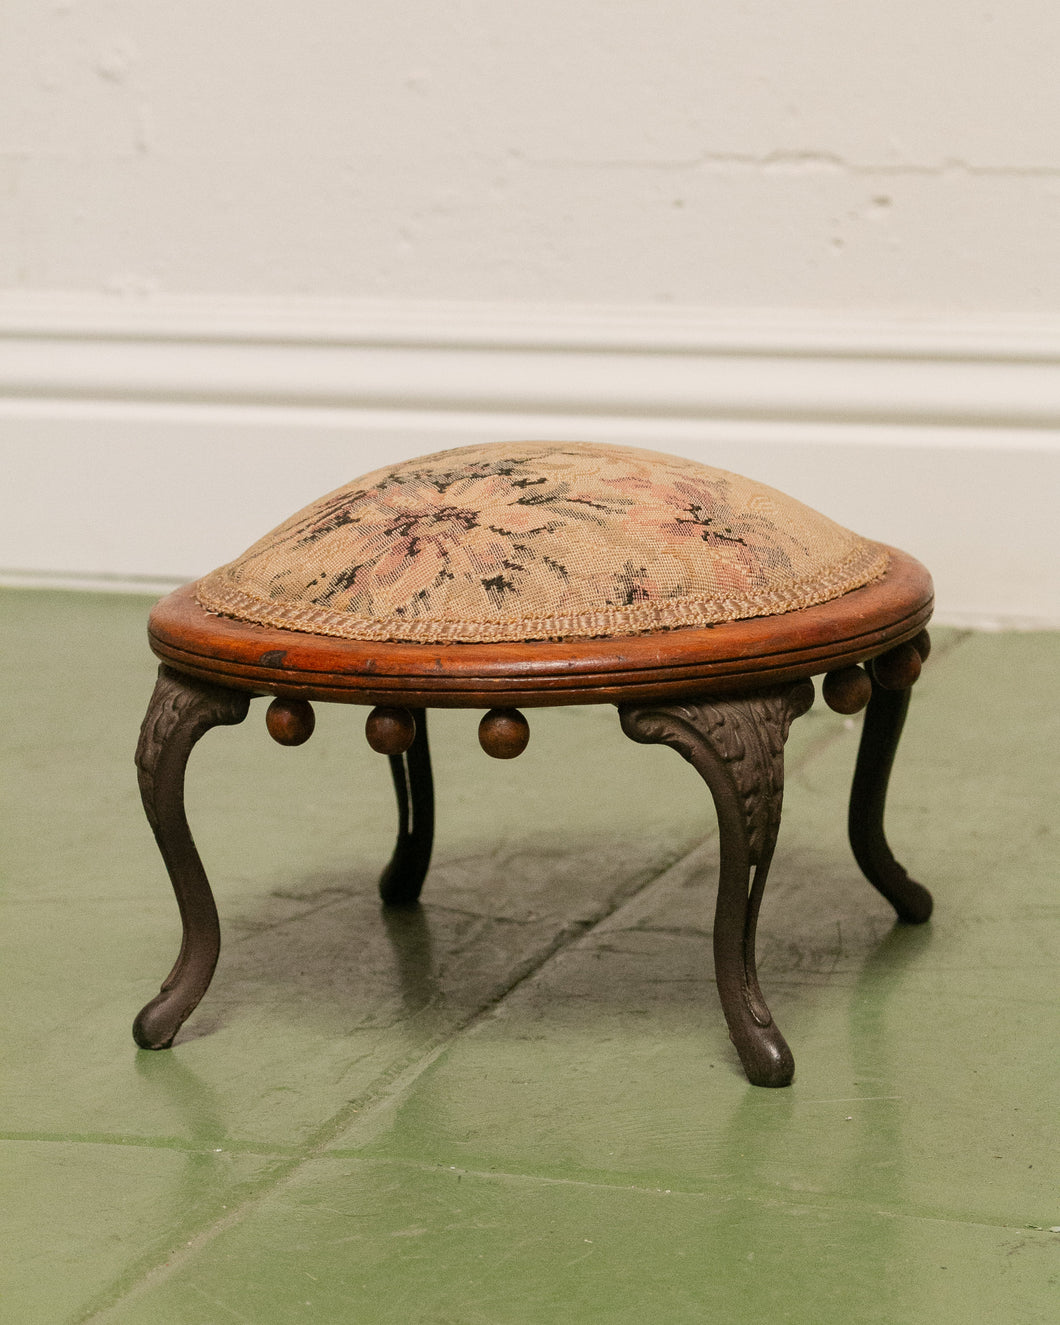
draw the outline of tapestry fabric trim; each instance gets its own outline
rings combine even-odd
[[[830,600],[876,579],[886,571],[888,552],[775,489],[726,471],[651,451],[586,443],[491,443],[442,452],[378,470],[313,502],[196,586],[197,600],[210,612],[264,625],[356,640],[435,643],[551,640],[619,636],[784,613]]]

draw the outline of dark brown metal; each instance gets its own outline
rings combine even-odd
[[[780,821],[783,793],[783,748],[792,721],[812,706],[813,682],[803,681],[741,698],[723,698],[662,705],[620,705],[622,730],[635,742],[669,744],[695,767],[711,791],[719,819],[720,872],[714,931],[715,975],[731,1038],[751,1083],[775,1088],[791,1083],[795,1065],[790,1049],[773,1020],[758,983],[754,948],[757,920]]]
[[[416,733],[416,719],[408,709],[403,707],[377,706],[368,715],[365,726],[365,734],[371,748],[377,752],[393,757],[402,755],[412,746]]]
[[[315,715],[311,704],[306,700],[276,698],[269,706],[266,713],[266,727],[271,737],[278,743],[285,746],[298,746],[309,740],[315,728]]]
[[[192,749],[202,735],[216,725],[234,725],[245,719],[251,698],[246,692],[224,688],[177,673],[162,665],[141,730],[136,757],[142,801],[172,883],[184,930],[179,954],[158,995],[143,1008],[134,1022],[133,1035],[138,1046],[147,1049],[167,1048],[210,984],[219,951],[219,924],[211,890],[186,819],[184,804],[184,773]]]
[[[871,681],[865,670],[858,666],[854,666],[827,673],[822,686],[822,695],[829,708],[839,713],[849,715],[861,711],[867,704],[871,696]]]
[[[523,714],[513,708],[494,708],[485,714],[479,723],[478,736],[481,747],[490,756],[497,759],[509,759],[517,757],[526,749],[530,736],[529,724]]]
[[[848,834],[857,863],[866,877],[893,906],[900,919],[912,923],[923,923],[932,914],[933,902],[930,892],[910,876],[895,859],[886,840],[884,829],[885,804],[890,775],[909,704],[910,691],[888,689],[873,678],[872,694],[864,720],[849,803]]]
[[[407,752],[389,757],[398,806],[398,835],[392,858],[380,878],[379,889],[383,902],[391,906],[409,906],[417,903],[429,866],[432,852],[434,821],[433,783],[428,740],[426,712],[421,710],[416,717],[414,739]]]

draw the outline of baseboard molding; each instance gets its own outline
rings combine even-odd
[[[0,587],[11,589],[70,591],[82,593],[116,593],[138,595],[156,599],[174,590],[184,582],[184,578],[107,574],[72,573],[53,571],[29,571],[0,567]]]
[[[361,472],[417,453],[486,439],[572,437],[650,446],[752,474],[788,491],[862,532],[905,546],[932,567],[942,619],[965,625],[1060,626],[1060,532],[1054,510],[1060,487],[1060,320],[1015,318],[947,323],[812,313],[801,316],[626,308],[603,309],[189,298],[129,302],[82,295],[0,296],[0,448],[6,477],[0,504],[0,582],[150,590],[200,573],[233,555],[296,507]]]

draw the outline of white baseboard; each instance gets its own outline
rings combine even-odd
[[[158,590],[224,562],[299,506],[362,472],[404,457],[485,439],[561,437],[624,442],[682,454],[760,477],[862,532],[905,547],[929,565],[937,582],[938,618],[958,625],[1060,626],[1060,320],[1015,318],[953,324],[826,315],[707,314],[687,310],[539,308],[183,298],[132,303],[82,296],[0,296],[0,582]]]

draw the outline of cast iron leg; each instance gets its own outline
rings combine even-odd
[[[246,692],[224,688],[178,673],[163,665],[142,727],[136,757],[143,804],[171,880],[184,931],[179,955],[159,994],[142,1009],[133,1026],[134,1041],[144,1049],[166,1049],[209,986],[219,953],[218,919],[210,887],[187,822],[184,806],[184,773],[191,750],[202,735],[216,725],[240,723],[247,713],[251,696]]]
[[[850,797],[848,823],[849,838],[857,863],[866,877],[893,906],[900,919],[919,924],[929,919],[933,904],[930,892],[910,877],[893,856],[885,837],[883,823],[886,796],[890,774],[909,703],[910,689],[886,689],[873,678],[871,699],[866,710]]]
[[[412,905],[417,902],[428,870],[432,851],[434,818],[433,785],[427,731],[426,710],[416,710],[416,733],[412,744],[404,754],[389,756],[398,806],[399,823],[397,840],[391,860],[381,876],[379,886],[381,898],[388,905]]]
[[[789,1085],[794,1073],[793,1055],[770,1014],[757,981],[755,939],[758,914],[780,822],[783,790],[783,748],[791,722],[813,703],[813,683],[802,682],[743,698],[690,701],[673,704],[619,706],[623,731],[636,742],[669,744],[695,767],[709,787],[718,813],[720,845],[720,876],[714,930],[715,974],[730,1034],[749,1080],[757,1086]]]

